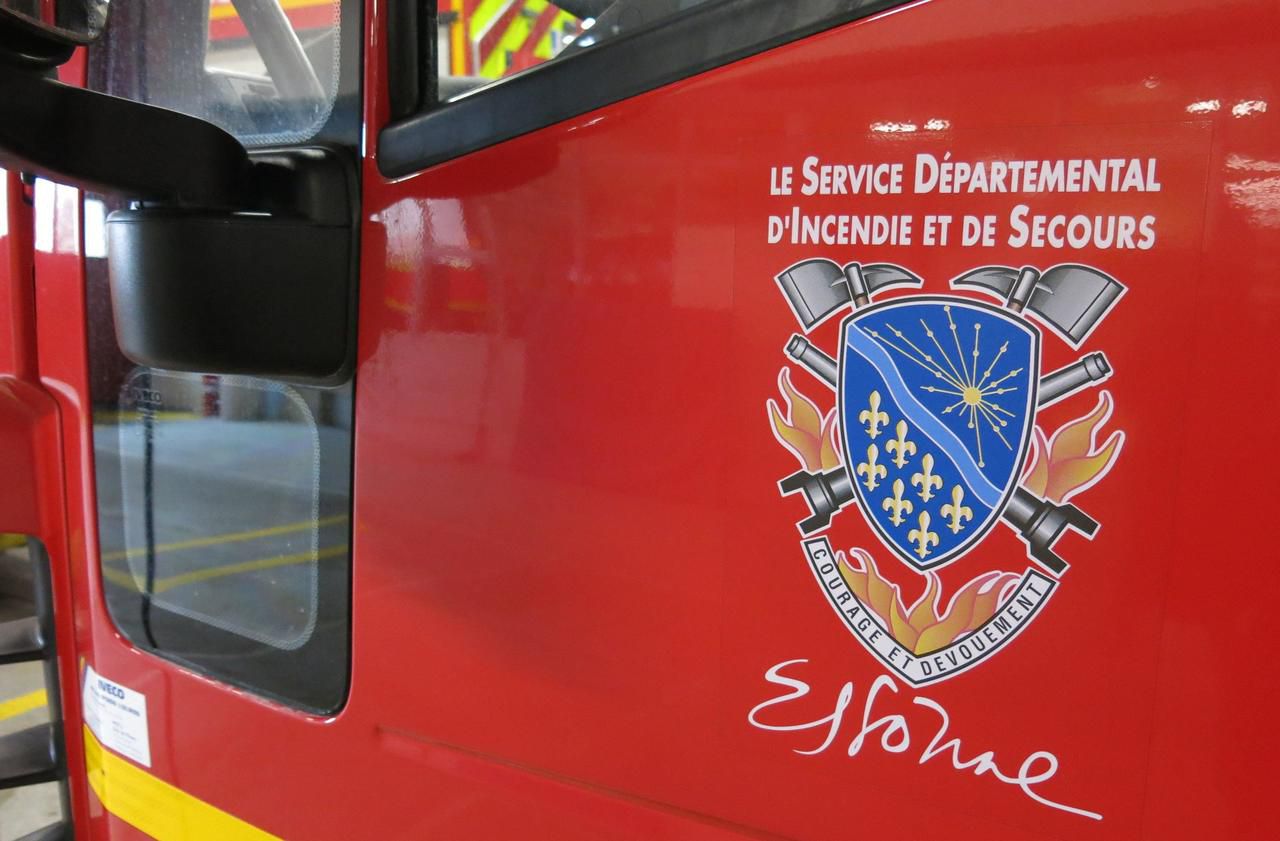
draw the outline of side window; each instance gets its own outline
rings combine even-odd
[[[353,384],[322,386],[254,377],[178,372],[136,365],[124,357],[115,338],[102,219],[123,204],[113,196],[89,196],[85,202],[86,274],[100,566],[108,610],[121,632],[137,646],[222,680],[311,711],[334,711],[344,700],[349,672],[350,602],[350,524]],[[350,0],[213,0],[183,4],[163,0],[113,0],[107,36],[89,51],[90,86],[109,93],[180,110],[222,125],[248,146],[320,141],[354,147],[358,139],[359,2]]]
[[[394,120],[379,133],[378,166],[386,177],[403,177],[433,165],[680,80],[779,45],[902,4],[905,0],[564,0],[437,0],[431,22],[436,32],[415,39],[389,31],[388,91]],[[414,0],[388,0],[392,21],[422,25]]]
[[[94,416],[103,575],[127,590],[123,605],[145,595],[150,607],[175,613],[276,649],[290,651],[306,646],[315,632],[319,610],[321,561],[346,554],[347,493],[345,477],[329,463],[347,461],[350,399],[344,390],[310,389],[258,378],[188,374],[133,366],[120,383],[118,393],[96,402],[115,406]]]
[[[438,0],[440,12],[438,19],[438,100],[448,101],[490,83],[550,61],[569,57],[580,51],[651,25],[708,2],[708,0],[648,0],[628,3],[593,0],[520,0],[513,2],[469,2],[465,0]]]

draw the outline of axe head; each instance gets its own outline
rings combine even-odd
[[[893,264],[869,264],[861,266],[861,271],[868,293],[873,294],[882,289],[894,286],[912,286],[919,287],[923,285],[923,280],[918,276],[903,267]],[[846,275],[855,264],[850,264],[845,269]]]
[[[1096,269],[1074,264],[1060,264],[1040,273],[1031,268],[1018,269],[1006,266],[989,266],[970,271],[952,280],[951,286],[975,288],[1007,302],[1016,297],[1020,303],[1025,301],[1025,312],[1051,327],[1074,347],[1079,347],[1088,335],[1107,314],[1126,289],[1122,284],[1107,274]]]
[[[807,332],[833,313],[851,302],[852,297],[842,268],[833,261],[822,258],[813,258],[796,263],[776,276],[776,280],[784,293],[795,316]]]
[[[878,291],[892,286],[905,285],[921,286],[923,280],[904,268],[893,264],[872,264],[863,266],[857,263],[850,263],[843,267],[826,258],[814,258],[797,263],[777,275],[776,279],[787,298],[794,314],[807,333],[835,312],[847,306],[864,303],[866,298]]]
[[[975,269],[954,278],[951,282],[952,287],[972,287],[992,295],[1003,301],[1007,300],[1020,274],[1020,269],[1006,266],[988,266]]]
[[[1062,264],[1046,270],[1041,277],[1026,306],[1027,310],[1055,329],[1074,347],[1079,347],[1088,335],[1109,312],[1126,289],[1121,283],[1105,273],[1093,268],[1072,264]]]

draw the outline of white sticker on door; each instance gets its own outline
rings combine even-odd
[[[90,667],[86,667],[82,699],[86,724],[103,745],[146,767],[151,767],[146,696],[101,676]]]

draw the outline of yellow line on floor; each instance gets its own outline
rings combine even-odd
[[[0,722],[46,706],[48,702],[46,690],[42,689],[4,701],[0,701]]]
[[[343,544],[311,552],[304,552],[206,568],[161,579],[156,582],[155,592],[160,593],[182,585],[248,572],[259,571],[278,567],[299,564],[347,553],[348,546]]]
[[[317,528],[344,522],[348,519],[346,515],[336,515],[331,517],[297,522],[242,532],[232,532],[157,545],[154,551],[162,552],[201,547],[255,539]],[[103,562],[129,558],[144,557],[148,551],[145,546],[105,553],[102,557]]]
[[[140,589],[140,585],[134,581],[133,577],[129,572],[119,569],[108,567],[102,567],[103,577],[119,585],[133,589]]]
[[[94,423],[98,425],[111,425],[128,422],[136,422],[142,420],[144,414],[135,410],[100,410],[93,413]],[[167,411],[152,412],[153,419],[163,422],[183,421],[204,419],[204,416],[193,412]]]
[[[154,584],[153,593],[161,593],[179,586],[247,572],[251,572],[310,562],[345,554],[348,550],[346,543],[314,551],[309,551],[199,569],[190,572],[159,579]],[[142,579],[122,570],[104,567],[103,575],[114,583],[140,591],[143,584]]]

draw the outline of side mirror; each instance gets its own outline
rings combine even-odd
[[[84,45],[96,40],[105,28],[110,0],[0,0],[0,13],[46,37],[70,45]]]
[[[133,207],[108,217],[108,267],[118,342],[124,354],[139,365],[188,372],[249,375],[319,384],[344,382],[353,367],[358,186],[356,162],[342,151],[316,147],[247,151],[232,135],[209,122],[174,111],[61,84],[45,74],[71,53],[65,42],[94,32],[89,23],[63,30],[55,18],[41,15],[50,0],[0,0],[0,166],[39,175],[54,181],[135,200]],[[80,3],[58,2],[57,9],[98,7],[104,19],[108,0],[84,0]]]
[[[354,163],[340,153],[319,147],[295,147],[253,153],[253,179],[264,212],[252,213],[148,205],[114,212],[107,219],[108,269],[117,340],[123,354],[136,363],[156,368],[199,373],[240,374],[322,385],[342,383],[354,365],[355,278],[357,273],[354,214],[358,196]]]

